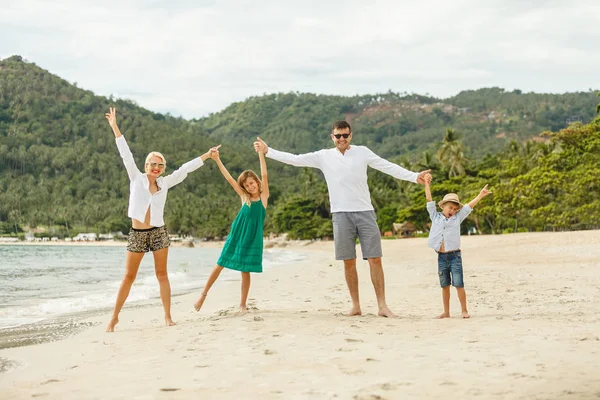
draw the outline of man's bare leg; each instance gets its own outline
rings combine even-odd
[[[121,310],[130,292],[131,287],[136,278],[140,263],[145,253],[141,252],[141,253],[127,251],[126,260],[126,271],[118,292],[112,318],[107,327],[105,332],[114,332],[115,325],[119,322],[118,317]]]
[[[241,293],[240,309],[241,313],[245,314],[247,311],[247,299],[248,297],[251,280],[250,273],[248,272],[242,272]]]
[[[171,292],[170,283],[168,278],[167,267],[168,247],[161,249],[153,252],[155,267],[155,274],[159,283],[160,291],[160,295],[163,306],[165,318],[165,322],[167,326],[172,326],[176,325],[171,316]]]
[[[398,318],[388,307],[386,303],[385,296],[385,286],[384,275],[382,266],[381,257],[375,258],[369,258],[368,260],[370,267],[371,278],[375,291],[377,299],[379,310],[378,315],[381,316],[391,318]]]
[[[356,267],[356,259],[352,259],[348,260],[344,260],[345,273],[345,277],[346,281],[350,294],[352,302],[352,308],[348,314],[350,316],[356,316],[362,314],[359,300],[358,277]]]
[[[449,318],[450,316],[449,310],[450,292],[450,287],[449,285],[442,288],[442,293],[444,312],[437,317],[439,319],[445,318]]]
[[[196,311],[200,311],[203,304],[210,289],[215,282],[218,277],[223,269],[223,267],[216,264],[208,278],[203,291],[197,301],[195,302],[194,307]]]
[[[456,288],[457,290],[458,297],[461,305],[462,315],[463,318],[470,318],[470,316],[467,310],[466,295],[466,293],[464,287],[460,288]]]

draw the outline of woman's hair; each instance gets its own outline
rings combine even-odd
[[[262,184],[258,176],[254,171],[250,170],[245,170],[238,177],[237,181],[242,190],[243,194],[241,197],[242,203],[246,203],[246,204],[250,205],[250,194],[246,190],[243,184],[248,178],[254,179],[257,183],[260,192],[262,192]]]
[[[145,165],[149,163],[151,158],[154,156],[156,156],[162,159],[162,160],[165,165],[165,169],[166,167],[166,161],[165,157],[159,152],[153,151],[147,155],[145,162]]]

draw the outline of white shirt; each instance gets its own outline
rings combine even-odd
[[[150,207],[150,225],[156,227],[160,227],[164,225],[163,215],[168,189],[183,181],[189,174],[204,165],[200,157],[192,160],[184,164],[170,175],[163,177],[159,177],[155,180],[159,189],[154,195],[149,192],[150,184],[147,175],[143,173],[137,168],[132,154],[123,135],[115,139],[117,146],[122,158],[130,180],[130,194],[128,212],[128,216],[144,223],[148,207]]]
[[[283,152],[270,148],[266,156],[275,160],[288,164],[300,167],[311,167],[320,169],[323,173],[328,187],[331,208],[331,212],[354,212],[374,210],[371,201],[367,180],[367,166],[371,167],[399,179],[413,182],[417,181],[418,173],[409,171],[380,157],[366,147],[352,145],[342,154],[337,148],[325,149],[318,151],[299,155]]]
[[[435,201],[427,202],[427,208],[432,222],[427,245],[437,251],[440,250],[442,242],[444,243],[444,252],[459,250],[461,245],[460,234],[460,225],[465,218],[471,213],[472,209],[468,204],[464,205],[456,214],[447,219],[442,212],[437,211]]]

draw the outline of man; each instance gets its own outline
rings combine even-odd
[[[359,237],[363,259],[368,260],[371,276],[377,299],[379,310],[378,315],[393,318],[397,317],[386,305],[384,277],[381,260],[382,254],[380,231],[376,221],[376,216],[371,202],[367,179],[367,167],[369,166],[399,179],[424,184],[430,170],[417,173],[409,171],[378,156],[365,146],[350,146],[352,135],[351,126],[345,121],[339,121],[333,124],[331,138],[336,147],[305,154],[296,155],[271,149],[259,137],[254,144],[255,151],[263,151],[267,157],[294,166],[319,168],[323,173],[328,187],[334,232],[335,258],[344,262],[346,280],[352,301],[352,308],[349,313],[350,316],[361,315],[356,264],[356,238]]]

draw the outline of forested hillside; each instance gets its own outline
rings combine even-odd
[[[110,105],[117,107],[120,126],[140,167],[148,151],[159,150],[167,157],[167,173],[216,144],[222,143],[221,157],[234,176],[246,168],[258,170],[258,160],[250,145],[258,134],[272,147],[294,152],[304,152],[330,146],[329,131],[334,120],[347,119],[353,124],[354,143],[370,146],[376,153],[414,170],[434,168],[436,180],[433,190],[439,196],[446,190],[455,190],[468,198],[485,181],[495,187],[494,194],[470,220],[485,232],[520,229],[575,229],[589,227],[598,220],[598,122],[592,122],[598,100],[594,91],[559,95],[512,92],[491,88],[464,92],[445,100],[411,94],[388,93],[379,95],[345,97],[295,93],[282,93],[250,98],[207,117],[189,121],[148,111],[128,100],[99,97],[15,56],[0,61],[0,235],[21,233],[24,227],[43,227],[56,236],[72,236],[79,230],[106,232],[127,229],[128,180],[104,115]],[[293,237],[311,238],[331,235],[326,188],[319,171],[290,167],[268,160],[272,192],[266,231],[287,232]],[[224,236],[241,203],[210,159],[206,164],[170,192],[165,217],[171,232],[206,237]],[[410,220],[424,225],[422,188],[374,172],[369,174],[373,200],[383,230],[388,230],[394,221]],[[540,137],[541,131],[560,131],[572,121],[584,122],[561,132]]]

